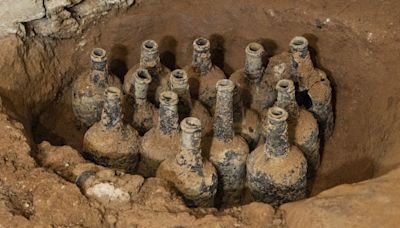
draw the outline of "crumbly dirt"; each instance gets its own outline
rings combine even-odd
[[[258,0],[243,2],[239,5],[233,0],[214,1],[206,0],[200,4],[190,1],[138,1],[127,11],[113,12],[99,20],[79,37],[61,40],[30,36],[22,39],[12,36],[1,39],[0,60],[0,93],[5,114],[0,114],[0,225],[6,227],[47,226],[123,227],[130,225],[139,227],[176,226],[212,226],[231,227],[236,225],[258,227],[287,225],[291,227],[317,226],[334,227],[343,225],[366,227],[390,227],[398,224],[398,215],[389,213],[399,211],[398,185],[400,174],[397,168],[400,164],[399,136],[400,85],[396,76],[400,74],[399,64],[400,54],[399,2],[394,0],[382,1],[367,0],[363,2],[342,0],[334,1],[267,1]],[[73,80],[87,69],[90,60],[89,54],[93,47],[100,46],[110,52],[111,69],[121,78],[126,72],[117,71],[119,63],[129,69],[139,62],[140,42],[151,37],[159,43],[162,62],[171,69],[189,64],[191,60],[193,39],[201,35],[210,38],[214,63],[228,75],[244,66],[244,49],[250,41],[260,41],[270,56],[288,50],[289,41],[296,35],[304,35],[309,41],[315,66],[325,71],[330,79],[334,89],[335,129],[331,138],[324,143],[321,165],[312,187],[312,195],[318,195],[307,200],[281,206],[285,211],[275,210],[265,204],[255,203],[222,211],[211,210],[200,213],[186,208],[172,190],[167,189],[147,178],[138,194],[138,203],[133,203],[132,209],[119,212],[106,210],[100,205],[84,196],[75,184],[65,180],[50,169],[37,162],[37,144],[46,139],[54,145],[70,145],[80,151],[84,130],[75,128],[72,111],[65,99],[71,94],[70,87]],[[353,185],[345,185],[317,194],[336,185],[359,182],[378,176],[382,177]],[[314,219],[316,214],[322,214],[318,220]]]

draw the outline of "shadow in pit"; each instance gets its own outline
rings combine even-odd
[[[168,67],[171,71],[176,69],[179,68],[176,64],[176,56],[177,44],[177,40],[172,36],[166,36],[161,39],[159,46],[160,50],[160,59],[161,63]]]
[[[113,74],[117,76],[121,81],[122,82],[124,81],[124,77],[128,70],[128,68],[126,62],[128,51],[127,47],[121,44],[115,44],[111,49],[109,67],[109,71]]]

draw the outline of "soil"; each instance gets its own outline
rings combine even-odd
[[[138,0],[128,11],[114,11],[97,21],[78,37],[60,40],[31,35],[24,38],[11,36],[1,39],[0,60],[0,93],[2,100],[0,119],[0,225],[6,227],[47,226],[122,227],[193,226],[202,227],[213,226],[230,227],[239,225],[245,227],[286,226],[294,227],[315,226],[335,227],[342,226],[377,227],[395,227],[399,220],[396,212],[400,207],[398,192],[400,156],[399,150],[400,124],[400,85],[398,81],[400,52],[399,2],[394,0],[380,1],[323,1],[269,1],[255,0],[238,3],[232,0],[192,2]],[[37,144],[46,139],[53,145],[70,145],[79,150],[82,144],[84,130],[76,129],[70,104],[66,97],[70,96],[71,83],[88,68],[92,47],[101,47],[110,52],[110,69],[121,79],[129,68],[139,62],[140,43],[146,39],[154,39],[159,43],[162,63],[172,69],[190,64],[192,55],[192,41],[199,36],[210,38],[214,64],[219,67],[228,75],[244,66],[244,49],[249,42],[258,41],[263,45],[270,56],[288,50],[290,40],[297,35],[304,35],[309,41],[314,65],[326,72],[334,88],[335,128],[330,139],[324,142],[321,164],[312,187],[311,198],[298,202],[286,204],[275,210],[267,204],[255,203],[224,210],[208,209],[188,209],[168,184],[157,178],[146,179],[140,188],[130,209],[119,211],[105,208],[96,201],[83,195],[77,186],[41,163],[37,154]],[[340,185],[354,183],[364,181],[353,185]]]

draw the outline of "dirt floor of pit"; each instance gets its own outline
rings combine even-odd
[[[16,38],[10,37],[1,40],[0,71],[2,78],[0,89],[4,106],[11,117],[20,121],[25,126],[24,135],[28,136],[27,143],[20,131],[21,126],[10,122],[3,115],[4,130],[2,134],[1,167],[1,184],[0,199],[2,207],[0,214],[5,221],[60,225],[106,226],[114,223],[116,212],[95,205],[83,196],[75,186],[39,167],[30,155],[35,155],[35,147],[30,129],[34,126],[35,133],[45,130],[56,145],[67,144],[79,149],[79,134],[70,131],[63,125],[73,121],[68,117],[69,107],[59,108],[68,93],[71,82],[88,67],[90,50],[95,46],[100,46],[110,51],[111,69],[119,76],[139,60],[140,42],[150,38],[159,42],[162,62],[171,68],[182,67],[191,61],[191,40],[200,35],[209,37],[213,46],[214,63],[223,68],[227,76],[244,65],[244,47],[251,41],[260,41],[271,55],[288,49],[288,43],[294,35],[303,35],[308,38],[314,51],[316,65],[328,73],[335,88],[336,125],[332,138],[325,144],[323,158],[313,189],[313,195],[342,183],[354,183],[384,174],[400,165],[399,139],[400,84],[395,76],[400,75],[399,62],[399,1],[341,1],[328,2],[320,0],[311,2],[301,1],[293,4],[288,1],[249,1],[238,4],[233,0],[213,1],[202,1],[201,5],[189,1],[175,2],[165,0],[160,1],[138,1],[126,12],[113,12],[89,28],[84,34],[68,40],[55,40],[39,37]],[[186,221],[199,221],[198,217],[207,218],[210,222],[225,221],[223,215],[208,211],[203,213],[215,214],[203,217],[191,215],[184,211]],[[179,213],[156,205],[145,210],[153,216],[158,216],[151,211],[167,211],[166,219],[173,217],[183,219]],[[239,208],[240,212],[233,212],[229,216],[236,222],[240,222],[245,209]],[[66,197],[67,201],[59,210],[51,211],[57,204],[57,197]],[[87,219],[79,220],[82,210],[87,215]],[[46,193],[56,192],[54,197],[46,199]],[[48,125],[50,129],[38,124],[40,119]],[[271,217],[274,213],[272,209],[265,209]],[[60,138],[60,131],[68,134]],[[251,219],[256,219],[257,215],[250,214]],[[329,202],[340,208],[337,202]],[[396,194],[389,191],[383,195]],[[66,216],[62,215],[74,207]],[[143,215],[135,214],[136,219]],[[330,191],[341,191],[336,188]]]

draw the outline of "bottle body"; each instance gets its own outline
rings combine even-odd
[[[212,130],[212,119],[209,112],[202,103],[197,100],[191,98],[189,82],[189,78],[185,70],[177,69],[171,72],[169,83],[170,90],[175,92],[179,98],[178,108],[179,114],[179,119],[182,120],[187,117],[196,117],[202,121],[202,137],[210,134]]]
[[[170,70],[160,62],[159,54],[158,45],[154,40],[145,40],[142,44],[141,49],[141,53],[140,62],[129,69],[124,78],[123,89],[126,94],[131,94],[134,89],[135,77],[135,73],[139,68],[143,68],[148,70],[152,78],[151,82],[148,89],[148,100],[157,105],[159,101],[159,96],[161,92],[168,89],[167,83],[170,72]]]
[[[212,64],[211,60],[210,45],[210,41],[204,38],[197,38],[193,43],[193,49],[194,47],[192,64],[184,67],[184,69],[187,73],[189,80],[189,84],[192,98],[197,99],[209,110],[210,110],[214,107],[216,99],[216,91],[215,86],[218,80],[226,78],[224,72],[218,67]]]
[[[247,143],[243,138],[235,134],[234,127],[233,101],[235,85],[231,80],[224,79],[217,82],[217,97],[214,120],[214,136],[212,140],[209,154],[210,160],[217,170],[218,176],[218,194],[221,200],[220,205],[224,207],[240,203],[245,183],[245,166],[247,157],[249,150]]]
[[[332,135],[334,124],[334,120],[332,104],[332,89],[329,80],[326,75],[322,70],[315,68],[311,60],[308,48],[308,42],[306,38],[302,37],[294,37],[290,43],[290,48],[292,64],[292,71],[296,81],[298,82],[300,91],[306,91],[311,101],[312,105],[309,110],[315,115],[319,123],[321,132],[326,140]]]
[[[200,145],[201,141],[201,123],[197,118],[189,117],[182,120],[181,125],[182,132],[180,149],[174,158],[163,161],[157,171],[157,177],[162,178],[172,183],[175,187],[182,195],[186,204],[191,207],[212,207],[214,204],[214,199],[217,189],[217,174],[215,169],[211,163],[205,159],[202,158]]]
[[[278,206],[283,203],[301,199],[305,197],[306,191],[306,184],[307,162],[303,154],[296,146],[290,145],[287,130],[287,122],[288,115],[286,111],[278,107],[273,107],[268,110],[268,120],[266,132],[266,140],[265,145],[261,145],[249,155],[247,162],[247,184],[251,193],[256,200],[272,204],[274,206]]]
[[[133,173],[139,160],[139,144],[140,140],[138,134],[132,127],[124,125],[121,120],[122,116],[121,111],[121,91],[115,87],[109,87],[106,91],[106,97],[101,117],[101,120],[88,129],[84,136],[83,149],[83,155],[88,159],[100,165],[113,168],[120,169],[126,172]]]
[[[146,177],[150,177],[155,176],[158,167],[162,161],[169,158],[173,158],[179,150],[179,130],[178,125],[179,121],[178,108],[177,106],[178,102],[178,98],[177,94],[171,91],[167,91],[160,94],[160,104],[158,124],[155,126],[144,135],[142,139],[141,155],[141,159],[138,170],[140,174]]]
[[[120,87],[121,83],[117,77],[113,75],[109,75],[107,67],[107,56],[106,51],[100,48],[95,48],[91,54],[91,69],[79,76],[72,86],[72,108],[75,116],[80,123],[87,127],[91,126],[95,123],[100,120],[102,110],[104,101],[104,92],[107,87],[111,85],[112,86]]]
[[[283,79],[278,81],[276,88],[278,95],[277,100],[274,105],[287,111],[289,116],[288,121],[289,140],[301,150],[306,158],[307,159],[308,169],[307,173],[308,177],[312,177],[315,175],[320,163],[319,145],[319,130],[317,121],[311,113],[298,105],[295,96],[295,86],[292,80]]]
[[[152,80],[151,76],[146,69],[138,69],[135,73],[134,96],[133,109],[132,126],[138,131],[140,135],[144,135],[148,131],[156,124],[158,111],[154,105],[146,100],[148,99],[147,95],[149,86]]]

